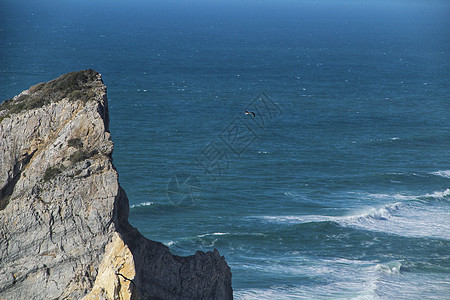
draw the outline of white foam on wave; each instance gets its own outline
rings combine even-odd
[[[422,298],[427,299],[444,299],[443,295],[448,294],[450,275],[448,274],[437,272],[439,273],[405,272],[401,272],[402,263],[398,261],[393,261],[383,264],[377,264],[374,268],[375,272],[379,274],[376,283],[375,291],[378,299],[418,299]],[[399,297],[399,291],[401,291],[401,297]]]
[[[302,299],[363,299],[367,300],[376,299],[380,299],[377,295],[375,291],[370,289],[372,287],[367,287],[365,283],[361,284],[361,283],[354,284],[350,283],[339,283],[340,287],[331,286],[307,286],[303,287],[297,286],[273,286],[269,288],[258,288],[243,290],[234,290],[233,293],[234,299],[241,300],[271,300],[275,299],[279,300]],[[360,291],[356,292],[350,291],[345,291],[345,288],[351,289],[355,289],[359,287],[368,289],[365,291]]]
[[[393,194],[368,194],[362,197],[366,198],[370,198],[383,200],[390,201],[390,200],[405,201],[422,200],[426,198],[442,199],[443,198],[450,196],[450,189],[447,189],[443,191],[437,191],[430,194],[429,193],[421,195],[415,195]]]
[[[239,268],[260,274],[268,273],[275,277],[290,277],[307,278],[318,281],[313,284],[287,284],[275,283],[266,287],[235,290],[235,299],[370,299],[397,299],[400,290],[405,299],[413,299],[423,295],[437,297],[429,299],[437,299],[448,286],[450,275],[444,275],[444,279],[438,277],[443,274],[428,274],[409,272],[403,272],[402,259],[393,258],[389,261],[369,261],[338,258],[334,259],[313,259],[303,256],[300,251],[292,251],[291,254],[279,259],[274,259],[269,262],[264,258],[254,260],[249,264],[238,264],[233,268]],[[384,205],[368,207],[346,216],[300,215],[278,215],[252,216],[246,218],[268,223],[295,224],[313,222],[335,222],[341,226],[381,232],[411,237],[434,237],[450,239],[450,212],[447,208],[447,204],[437,201],[450,196],[450,189],[419,195],[389,194],[367,194],[366,198],[376,198],[378,203],[388,203]],[[421,283],[427,283],[425,288]]]
[[[448,294],[448,281],[450,276],[446,274],[401,273],[402,262],[394,260],[386,263],[374,263],[368,262],[364,264],[345,263],[335,264],[332,270],[331,278],[320,283],[312,285],[288,285],[274,284],[267,288],[254,288],[242,290],[238,289],[234,290],[234,298],[239,300],[274,299],[364,299],[416,299],[420,298],[433,299],[442,299],[442,295]],[[310,276],[317,276],[313,272]]]
[[[409,206],[401,205],[397,211],[389,212],[388,217],[383,220],[376,220],[371,215],[358,218],[351,218],[340,223],[341,225],[365,229],[373,231],[379,231],[409,237],[429,237],[450,239],[450,232],[448,229],[450,226],[450,212],[442,210],[441,208],[426,206]],[[385,211],[385,208],[380,209]]]
[[[144,203],[134,204],[136,205],[131,205],[130,208],[134,208],[146,206],[150,206],[154,204],[153,202],[142,202]]]
[[[287,275],[302,278],[309,278],[318,280],[315,284],[292,285],[274,284],[267,288],[258,288],[234,291],[235,299],[313,299],[338,298],[353,299],[359,297],[366,299],[374,299],[377,279],[380,277],[380,273],[375,270],[376,262],[346,259],[342,258],[330,259],[323,259],[312,261],[310,257],[300,257],[289,258],[281,261],[272,261],[269,263],[264,260],[261,264],[253,265],[252,271],[263,273],[267,272],[281,276]]]
[[[392,200],[403,201],[413,200],[417,199],[417,196],[400,194],[369,194],[364,197],[364,198],[375,199],[390,201]]]
[[[196,236],[200,238],[202,237],[211,236],[219,236],[228,235],[231,233],[225,232],[217,232],[213,233],[209,233],[198,235]]]
[[[443,171],[438,171],[430,173],[430,174],[443,177],[446,178],[450,178],[450,170],[441,170]]]
[[[367,207],[363,209],[346,216],[306,215],[287,215],[257,216],[247,217],[250,219],[259,219],[265,222],[274,223],[299,224],[313,222],[326,222],[331,221],[345,227],[357,228],[372,231],[384,232],[397,235],[411,237],[428,237],[441,238],[450,240],[450,211],[441,206],[433,205],[434,200],[445,198],[450,196],[450,188],[446,190],[417,196],[396,194],[392,195],[384,194],[371,194],[365,197],[377,198],[381,200],[390,201],[394,200],[395,202],[376,207]]]
[[[233,290],[233,298],[239,300],[266,300],[281,299],[279,300],[288,299],[306,299],[303,291],[304,289],[300,287],[291,287],[273,286],[270,288],[258,288],[242,290]]]
[[[378,208],[371,207],[366,209],[359,212],[354,215],[348,216],[344,218],[340,218],[343,220],[354,220],[369,219],[385,221],[391,219],[401,208],[403,204],[402,202],[398,202],[391,204]]]
[[[376,271],[387,274],[399,274],[401,269],[402,265],[400,261],[395,260],[387,263],[381,264],[381,263],[376,265],[375,268]]]
[[[406,201],[388,204],[378,208],[370,208],[364,212],[364,211],[352,216],[341,218],[337,221],[340,225],[374,231],[384,232],[409,237],[429,237],[450,239],[450,232],[448,229],[450,226],[450,212],[440,206],[426,205],[417,201]],[[441,198],[450,192],[447,190],[443,192],[436,192],[432,194],[423,195],[419,197],[415,197],[415,199],[420,199],[424,197],[431,198]]]
[[[169,241],[165,243],[164,244],[169,247],[173,246],[174,245],[178,243],[175,241],[169,240],[171,241]]]
[[[444,198],[450,196],[450,189],[446,189],[445,191],[441,192],[435,192],[431,194],[427,194],[423,196],[425,197],[432,198]]]
[[[448,287],[448,281],[450,274],[428,274],[409,272],[402,272],[402,264],[401,260],[395,260],[382,262],[345,259],[341,258],[311,261],[311,258],[299,256],[285,261],[274,261],[264,264],[265,260],[260,264],[253,266],[252,270],[263,273],[269,272],[283,276],[296,276],[300,278],[318,279],[315,284],[286,284],[276,283],[264,288],[235,289],[233,298],[242,300],[265,299],[397,299],[401,290],[403,299],[414,299],[421,295],[427,295],[429,299],[438,299]],[[244,267],[240,265],[234,268]]]
[[[318,215],[286,215],[284,216],[280,215],[278,216],[256,216],[248,217],[248,219],[261,219],[267,222],[274,223],[282,223],[297,224],[315,222],[335,221],[337,217]]]
[[[239,300],[263,300],[268,299],[266,300],[279,299],[306,299],[302,295],[302,288],[295,288],[291,287],[290,289],[285,289],[278,287],[273,286],[272,288],[260,288],[241,290],[233,290],[233,298]]]

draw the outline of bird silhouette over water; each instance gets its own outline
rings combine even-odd
[[[253,117],[255,117],[255,113],[251,111],[247,111],[246,109],[245,114],[248,115],[253,115]]]

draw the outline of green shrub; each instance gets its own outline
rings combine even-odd
[[[80,138],[73,138],[75,139],[70,139],[68,142],[68,146],[73,147],[79,149],[83,148],[83,144]]]
[[[62,172],[60,168],[56,167],[48,167],[45,172],[44,175],[43,179],[45,182],[49,181],[55,177]]]
[[[83,161],[99,153],[97,150],[94,150],[90,152],[88,152],[84,150],[79,150],[72,154],[69,158],[72,163],[73,164]]]

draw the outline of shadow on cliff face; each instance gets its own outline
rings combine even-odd
[[[36,151],[36,150],[32,152],[33,153],[23,155],[22,159],[14,165],[13,170],[13,174],[14,174],[11,180],[9,180],[7,184],[1,189],[0,190],[0,211],[6,208],[6,207],[9,203],[9,199],[12,194],[14,190],[15,186],[21,177],[22,171],[29,162],[33,156]]]
[[[231,283],[231,271],[224,258],[220,256],[218,251],[204,253],[198,250],[194,256],[182,257],[171,254],[169,248],[161,243],[149,240],[140,234],[138,230],[130,225],[128,221],[129,207],[128,199],[124,190],[119,186],[119,192],[116,199],[115,214],[114,220],[118,231],[134,256],[136,276],[133,281],[137,287],[140,299],[233,299]]]
[[[119,234],[132,253],[135,267],[135,276],[132,282],[138,290],[138,299],[233,299],[231,270],[224,258],[216,248],[213,252],[196,251],[195,255],[184,257],[171,254],[168,247],[159,242],[152,241],[146,238],[128,222],[129,212],[129,202],[125,191],[120,185],[115,201],[113,221]],[[105,105],[105,112],[100,112],[105,122],[105,127],[108,131],[109,120],[108,109]]]

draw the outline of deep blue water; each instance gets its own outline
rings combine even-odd
[[[111,118],[110,128],[115,145],[114,162],[130,201],[130,222],[148,238],[164,242],[176,254],[189,255],[200,249],[206,251],[217,248],[231,266],[235,299],[320,299],[324,298],[395,299],[440,299],[450,292],[450,7],[447,1],[185,1],[101,1],[31,2],[6,0],[0,3],[0,99],[8,99],[32,85],[71,71],[92,68],[100,72],[107,87]],[[242,114],[245,109],[255,110],[257,117]],[[176,191],[174,175],[180,184],[179,194],[170,193]],[[170,200],[183,200],[177,208]],[[258,100],[263,90],[269,98]],[[192,187],[181,184],[187,179]]]

